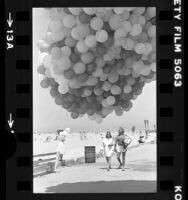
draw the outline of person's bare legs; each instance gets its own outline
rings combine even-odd
[[[121,158],[120,160],[121,152],[117,152],[117,159],[120,164],[118,168],[120,169],[122,165]]]
[[[109,157],[109,169],[111,169],[111,157]]]
[[[55,166],[54,167],[54,171],[57,171],[57,168],[59,164],[59,152],[57,152],[56,157]]]
[[[125,168],[125,161],[126,151],[124,152],[122,152],[122,165],[123,167],[122,169],[124,172]]]
[[[107,165],[108,165],[107,169],[109,172],[109,157],[106,156]]]
[[[106,155],[106,161],[108,164],[108,157]]]

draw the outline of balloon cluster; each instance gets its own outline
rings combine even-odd
[[[70,112],[73,119],[81,117],[86,113],[91,120],[101,123],[102,119],[114,111],[118,116],[122,115],[124,111],[129,111],[132,107],[132,102],[137,96],[141,94],[145,84],[156,79],[156,9],[153,7],[98,7],[93,8],[89,7],[85,8],[53,8],[49,9],[50,19],[47,31],[43,39],[38,42],[38,47],[40,51],[40,60],[41,64],[38,68],[38,73],[42,74],[44,78],[41,82],[42,88],[50,88],[50,94],[55,99],[55,103]]]

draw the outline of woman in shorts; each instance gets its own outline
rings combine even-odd
[[[106,136],[103,140],[103,144],[104,152],[108,166],[107,168],[108,172],[111,168],[111,158],[113,151],[113,144],[114,146],[113,141],[113,139],[111,133],[108,131],[106,134]]]

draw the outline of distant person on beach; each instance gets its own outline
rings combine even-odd
[[[121,169],[121,167],[124,172],[125,168],[125,158],[128,145],[132,142],[132,139],[128,136],[124,134],[124,130],[121,126],[118,131],[118,136],[116,137],[115,142],[114,151],[117,152],[117,159],[120,165],[119,165],[118,169]],[[122,153],[122,162],[120,157],[121,156]]]
[[[60,132],[63,132],[65,130],[61,129],[59,130],[57,130],[57,134],[56,135],[55,140],[58,140],[58,138],[60,134]]]
[[[111,159],[112,155],[114,148],[113,150],[113,145],[114,145],[112,136],[110,132],[108,131],[106,134],[106,136],[103,140],[103,144],[104,152],[108,166],[107,168],[108,172],[111,168]]]
[[[83,134],[81,130],[80,133],[80,139],[83,140]]]
[[[140,133],[139,143],[145,143],[145,137],[143,132],[141,130],[140,132],[139,135]]]
[[[87,133],[85,131],[83,133],[85,141],[87,138]]]
[[[87,139],[86,136],[86,135],[85,131],[80,131],[80,139],[82,140]]]
[[[59,131],[58,142],[58,146],[56,150],[57,154],[56,153],[56,158],[54,170],[55,172],[59,172],[58,168],[60,164],[63,160],[63,158],[65,154],[66,149],[65,146],[66,137],[70,132],[70,128],[67,128],[63,131]]]

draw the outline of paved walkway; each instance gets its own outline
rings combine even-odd
[[[50,174],[40,177],[34,178],[34,183],[33,187],[34,193],[89,193],[122,192],[156,192],[156,144],[145,144],[133,149],[132,149],[127,152],[126,163],[126,170],[117,169],[118,165],[115,155],[112,159],[112,167],[111,171],[106,171],[106,163],[104,158],[97,159],[97,163],[76,165],[71,167],[63,167],[60,173],[54,173]]]

